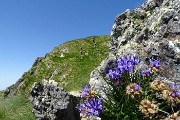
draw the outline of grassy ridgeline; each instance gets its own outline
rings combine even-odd
[[[19,87],[21,93],[26,94],[29,92],[32,85],[35,82],[41,81],[43,79],[52,79],[59,83],[59,86],[61,86],[65,88],[65,90],[69,91],[80,90],[82,86],[83,86],[88,83],[90,76],[91,71],[98,66],[103,59],[107,56],[109,51],[107,45],[110,39],[108,36],[92,36],[94,37],[89,37],[87,38],[70,41],[63,44],[59,46],[54,48],[50,53],[46,54],[46,57],[41,60],[37,65],[33,67],[26,73],[23,76],[24,81],[20,88]],[[95,38],[96,46],[94,46],[94,44],[91,38]],[[80,51],[82,51],[82,56],[80,52]]]
[[[25,73],[22,77],[24,80],[22,84],[18,89],[18,93],[20,93],[16,96],[12,96],[5,99],[1,97],[0,98],[0,120],[33,120],[35,119],[33,114],[32,113],[32,109],[27,97],[29,96],[29,92],[33,83],[41,81],[43,79],[52,79],[59,83],[59,86],[61,86],[65,88],[65,90],[70,91],[77,91],[81,89],[81,87],[88,83],[90,76],[91,71],[98,66],[103,59],[107,56],[109,52],[108,48],[108,44],[110,40],[109,36],[93,36],[82,39],[80,39],[67,42],[57,47],[56,47],[49,53],[36,65],[32,67],[29,71]],[[94,38],[96,45],[93,44],[92,38]],[[1,93],[0,93],[0,97],[3,94]]]

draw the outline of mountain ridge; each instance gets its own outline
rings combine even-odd
[[[104,58],[107,55],[108,51],[108,41],[110,40],[109,36],[105,35],[101,35],[103,36],[92,36],[85,38],[77,39],[66,42],[54,48],[53,48],[52,52],[46,53],[44,57],[37,57],[37,58],[32,65],[32,66],[28,71],[23,74],[21,78],[19,78],[15,84],[8,87],[5,91],[5,96],[9,95],[13,95],[17,93],[18,92],[25,94],[29,92],[31,87],[34,82],[37,82],[43,79],[53,79],[59,82],[61,86],[66,88],[67,84],[67,83],[63,82],[63,79],[65,79],[67,75],[64,71],[66,70],[69,73],[74,71],[71,69],[77,69],[75,68],[69,68],[72,67],[76,67],[69,62],[66,64],[60,64],[64,61],[69,60],[75,64],[77,65],[77,63],[81,66],[88,66],[89,63],[85,64],[87,60],[88,63],[90,56],[93,57],[101,56],[100,54],[104,54]],[[80,87],[84,85],[83,84],[88,83],[88,77],[84,78],[87,80],[83,81],[82,79],[83,75],[79,78],[82,82],[78,83],[82,85],[74,89],[75,90],[80,89]],[[96,63],[92,58],[90,61]],[[72,78],[72,74],[67,76]],[[70,89],[71,90],[72,88],[70,87],[66,90]],[[100,57],[99,63],[102,58]],[[93,38],[94,40],[95,43],[93,43]],[[89,73],[90,75],[90,71],[89,69]],[[26,92],[23,91],[25,90]]]

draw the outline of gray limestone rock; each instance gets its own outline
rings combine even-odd
[[[79,98],[68,94],[63,88],[58,87],[56,82],[52,80],[48,81],[44,80],[42,82],[38,83],[36,83],[33,85],[31,90],[29,99],[31,103],[33,108],[33,112],[37,120],[76,120],[80,120],[80,115],[76,108],[76,107],[79,102]]]
[[[146,58],[155,57],[159,57],[161,60],[161,66],[163,70],[161,71],[160,76],[166,78],[170,82],[180,82],[180,0],[147,0],[143,5],[131,12],[128,10],[123,13],[118,15],[115,20],[111,32],[111,44],[110,49],[111,51],[107,59],[103,60],[100,66],[98,66],[95,70],[91,72],[90,79],[90,85],[94,86],[94,87],[102,96],[106,96],[103,91],[106,85],[103,79],[102,74],[108,66],[111,63],[112,59],[108,59],[111,55],[115,59],[121,56],[128,55],[139,55],[142,59],[141,66],[146,66],[148,62],[145,62]]]

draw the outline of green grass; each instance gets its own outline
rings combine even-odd
[[[28,101],[28,99],[22,96],[13,96],[9,97],[5,99],[1,97],[0,98],[0,120],[35,120],[33,113],[32,112],[31,113],[32,109]]]
[[[0,91],[0,96],[2,96],[4,91]]]

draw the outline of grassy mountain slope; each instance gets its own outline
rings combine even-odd
[[[18,95],[9,97],[4,99],[5,98],[0,97],[0,120],[34,120],[34,117],[31,111],[32,111],[31,105],[28,101],[27,97],[29,96],[29,92],[31,88],[33,83],[45,79],[49,80],[49,79],[57,81],[59,85],[60,86],[64,87],[65,90],[70,91],[77,91],[81,89],[81,87],[88,83],[90,76],[91,71],[98,66],[103,59],[107,56],[109,51],[108,48],[108,44],[110,39],[109,36],[93,36],[82,39],[79,39],[67,42],[59,46],[54,48],[50,53],[46,54],[46,56],[42,58],[32,66],[32,68],[22,76],[23,81],[18,88]],[[96,47],[94,44],[92,40],[93,37],[96,43]],[[82,55],[81,53],[80,51],[82,51]],[[9,87],[12,88],[13,86]]]
[[[94,36],[96,44],[96,46],[94,46],[94,44],[92,40],[93,37],[89,37],[87,38],[70,41],[59,46],[53,49],[53,51],[47,54],[46,55],[39,63],[30,69],[30,71],[24,74],[23,77],[24,81],[20,88],[20,92],[24,92],[28,93],[33,83],[36,82],[40,81],[43,79],[52,79],[59,83],[59,85],[63,87],[68,91],[77,90],[81,89],[82,86],[88,83],[89,79],[90,72],[99,65],[102,60],[107,56],[108,52],[108,46],[107,46],[109,39],[109,37],[105,36],[96,37]],[[82,56],[80,52],[82,47]]]

